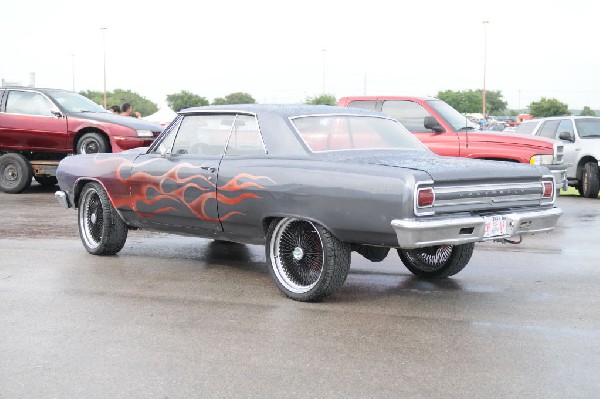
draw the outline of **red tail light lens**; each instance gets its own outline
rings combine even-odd
[[[543,184],[543,194],[542,198],[552,198],[554,190],[554,186],[553,182],[549,181],[544,181]]]
[[[427,207],[431,207],[433,204],[435,197],[434,191],[433,188],[422,188],[418,190],[417,197],[417,207],[422,208]]]

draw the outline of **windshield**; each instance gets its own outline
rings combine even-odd
[[[600,137],[600,119],[594,119],[591,118],[587,119],[575,119],[575,123],[580,138],[584,139],[591,138],[596,138]]]
[[[479,130],[479,126],[469,121],[467,117],[461,114],[455,109],[443,101],[439,100],[431,100],[426,102],[429,105],[440,114],[441,117],[457,131],[474,130]]]
[[[313,152],[342,150],[387,149],[400,149],[425,150],[424,145],[399,123],[391,119],[367,116],[343,115],[314,115],[297,117],[291,120],[303,141]]]
[[[105,113],[110,111],[103,110],[105,109],[86,97],[76,93],[64,91],[53,91],[49,93],[55,101],[56,101],[65,109],[70,112],[88,112]]]

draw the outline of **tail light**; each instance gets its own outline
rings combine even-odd
[[[432,207],[435,199],[435,194],[433,188],[428,187],[430,188],[419,188],[417,194],[417,207],[420,208]]]
[[[554,193],[554,186],[553,181],[544,181],[542,182],[543,186],[543,191],[542,198],[552,198]]]

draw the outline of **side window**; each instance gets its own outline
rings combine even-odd
[[[3,110],[3,99],[5,91],[6,90],[0,89],[0,112],[4,111]]]
[[[53,106],[51,102],[41,94],[39,93],[24,91],[18,91],[12,90],[8,92],[8,96],[6,104],[6,112],[9,113],[44,116],[52,116],[51,110]]]
[[[534,132],[535,127],[536,127],[538,122],[522,122],[516,127],[515,131],[516,133],[531,134]]]
[[[558,126],[556,133],[556,139],[558,135],[559,134],[563,132],[567,132],[570,133],[573,138],[574,136],[574,129],[572,121],[568,119],[565,119],[561,120]]]
[[[368,100],[355,100],[357,101],[353,101],[348,104],[349,107],[363,109],[375,111],[376,109],[376,101]]]
[[[260,155],[265,155],[265,149],[260,131],[259,132],[258,122],[254,116],[244,115],[238,115],[235,121],[232,134],[227,145],[226,156]]]
[[[428,111],[419,104],[411,101],[390,100],[383,103],[382,112],[387,115],[397,120],[410,131],[413,132],[426,131],[424,124],[424,118],[431,115]]]
[[[197,155],[218,156],[224,153],[226,144],[230,135],[235,116],[231,114],[225,114],[221,115],[187,115],[183,117],[175,138],[172,150],[172,154],[190,154]]]
[[[556,132],[558,126],[560,121],[558,120],[551,120],[543,123],[540,130],[539,136],[541,136],[549,138],[555,138]]]

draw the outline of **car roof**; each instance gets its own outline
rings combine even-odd
[[[220,105],[196,107],[180,110],[180,114],[208,113],[215,112],[239,113],[262,114],[272,114],[287,118],[291,117],[318,114],[336,114],[359,115],[369,115],[381,117],[385,117],[385,115],[379,112],[354,108],[323,105],[295,104],[233,104],[231,105]]]

